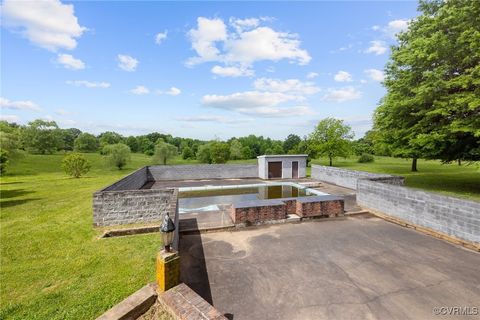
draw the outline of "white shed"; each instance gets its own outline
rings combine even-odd
[[[257,157],[258,161],[259,178],[264,179],[292,179],[302,178],[306,177],[306,168],[308,155],[304,154],[298,154],[294,155],[263,155]]]

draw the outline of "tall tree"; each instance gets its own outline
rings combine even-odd
[[[302,140],[301,139],[298,135],[293,134],[289,134],[283,143],[283,148],[286,153],[291,153],[298,148],[298,146]]]
[[[242,145],[240,141],[236,139],[233,139],[230,143],[230,158],[233,160],[242,159]]]
[[[27,127],[22,131],[22,138],[23,144],[29,152],[33,153],[48,154],[52,153],[62,148],[63,148],[63,142],[61,130],[58,127],[57,123],[54,121],[47,121],[38,119],[29,123]]]
[[[155,146],[155,152],[152,160],[154,164],[161,164],[166,165],[168,160],[172,159],[173,158],[178,154],[178,150],[177,147],[171,144],[167,143],[161,139],[160,138]]]
[[[309,135],[309,148],[315,151],[320,155],[326,155],[329,159],[329,165],[333,166],[333,159],[337,157],[345,157],[349,155],[351,151],[351,139],[354,137],[350,127],[344,124],[343,120],[332,118],[327,118],[320,121],[313,132]]]
[[[417,158],[427,158],[440,159],[446,162],[457,160],[475,161],[480,159],[480,1],[457,0],[449,1],[429,1],[421,0],[419,7],[422,14],[410,22],[408,30],[398,35],[398,45],[392,47],[392,54],[386,68],[385,85],[388,91],[375,113],[374,124],[379,142],[390,146],[393,155],[412,158],[412,171],[416,171]]]
[[[125,167],[128,162],[130,161],[130,157],[131,153],[130,149],[127,145],[120,143],[116,144],[109,144],[103,147],[102,153],[105,155],[107,162],[116,167],[120,170]]]
[[[89,133],[82,133],[75,139],[74,144],[74,149],[75,151],[84,152],[95,152],[98,150],[99,144],[98,139],[93,135]]]

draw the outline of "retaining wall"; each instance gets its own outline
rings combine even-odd
[[[391,185],[375,181],[363,180],[358,180],[357,191],[357,203],[361,206],[372,210],[381,212],[416,225],[432,229],[454,237],[476,243],[480,243],[480,203],[431,193],[400,186]]]
[[[311,176],[312,178],[330,183],[340,186],[352,189],[357,189],[357,181],[360,179],[374,179],[381,180],[385,183],[400,185],[404,185],[404,178],[402,177],[384,174],[378,174],[361,171],[343,169],[318,165],[311,165]]]
[[[254,178],[258,177],[257,164],[247,165],[210,164],[212,165],[173,165],[151,166],[148,167],[148,181],[163,180],[182,180],[205,179],[218,179],[241,178]]]
[[[160,222],[164,212],[168,212],[173,219],[177,210],[177,189],[155,189],[147,190],[143,189],[141,190],[101,191],[94,193],[93,198],[93,224],[96,226],[104,226],[139,223]]]
[[[405,178],[396,176],[378,174],[316,165],[312,165],[312,178],[345,187],[356,189],[356,199],[358,204],[363,207],[401,220],[410,224],[430,229],[443,234],[471,243],[480,244],[480,202],[471,201],[418,190],[402,186]]]
[[[106,187],[99,191],[111,191],[132,190],[137,190],[141,188],[148,180],[148,167],[143,167],[135,171],[118,181]]]

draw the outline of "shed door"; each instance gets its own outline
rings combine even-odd
[[[299,178],[298,173],[298,161],[293,161],[292,164],[292,177],[293,179],[297,179]]]
[[[268,178],[282,178],[282,162],[280,161],[278,162],[268,162]]]

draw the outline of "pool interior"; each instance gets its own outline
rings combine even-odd
[[[305,197],[321,195],[327,194],[293,183],[282,183],[278,184],[263,184],[211,187],[212,186],[203,187],[179,188],[179,213],[185,213],[211,211],[215,211],[220,210],[221,205],[225,205],[235,203],[255,200],[278,199]]]

